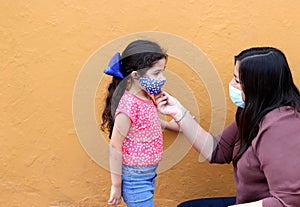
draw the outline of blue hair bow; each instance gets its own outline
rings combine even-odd
[[[121,72],[121,67],[120,60],[121,56],[119,52],[117,52],[111,59],[108,65],[107,69],[105,69],[104,73],[108,75],[110,75],[114,77],[117,77],[123,79],[124,77],[122,73]]]

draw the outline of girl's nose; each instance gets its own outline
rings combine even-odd
[[[159,78],[161,80],[162,80],[166,79],[164,75],[162,73]]]
[[[235,85],[235,81],[233,77],[232,79],[229,83],[230,85],[234,87]]]

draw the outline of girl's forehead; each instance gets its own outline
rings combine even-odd
[[[164,58],[159,60],[150,68],[156,68],[154,67],[160,68],[164,68],[166,64],[166,59]]]
[[[150,72],[163,71],[165,69],[166,65],[166,60],[164,59],[162,59],[158,61],[151,67],[146,69],[146,72]]]
[[[237,61],[234,67],[234,75],[238,77],[239,75],[239,71],[240,61]]]

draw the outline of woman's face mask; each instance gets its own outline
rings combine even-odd
[[[166,79],[159,80],[143,77],[139,78],[139,80],[140,84],[146,92],[152,95],[157,95],[161,90],[166,81]]]
[[[229,93],[231,100],[235,105],[239,107],[244,108],[245,104],[242,97],[242,91],[241,91],[238,89],[237,89],[230,84],[229,85]]]

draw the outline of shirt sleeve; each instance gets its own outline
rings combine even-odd
[[[260,167],[264,174],[268,182],[269,190],[271,196],[263,199],[263,207],[294,207],[299,206],[300,200],[300,137],[299,130],[300,122],[295,120],[293,121],[276,120],[276,122],[264,124],[259,131],[257,140],[254,144],[257,156],[260,162]],[[280,119],[285,119],[281,117]]]
[[[132,122],[135,122],[135,118],[134,113],[133,111],[135,110],[134,105],[130,100],[130,99],[127,98],[126,94],[121,98],[115,113],[115,118],[119,113],[123,113],[129,117]]]
[[[238,131],[237,127],[236,122],[232,122],[229,126],[224,129],[220,134],[215,137],[215,144],[214,149],[210,163],[229,163],[232,161],[233,153],[235,145],[235,141]]]

